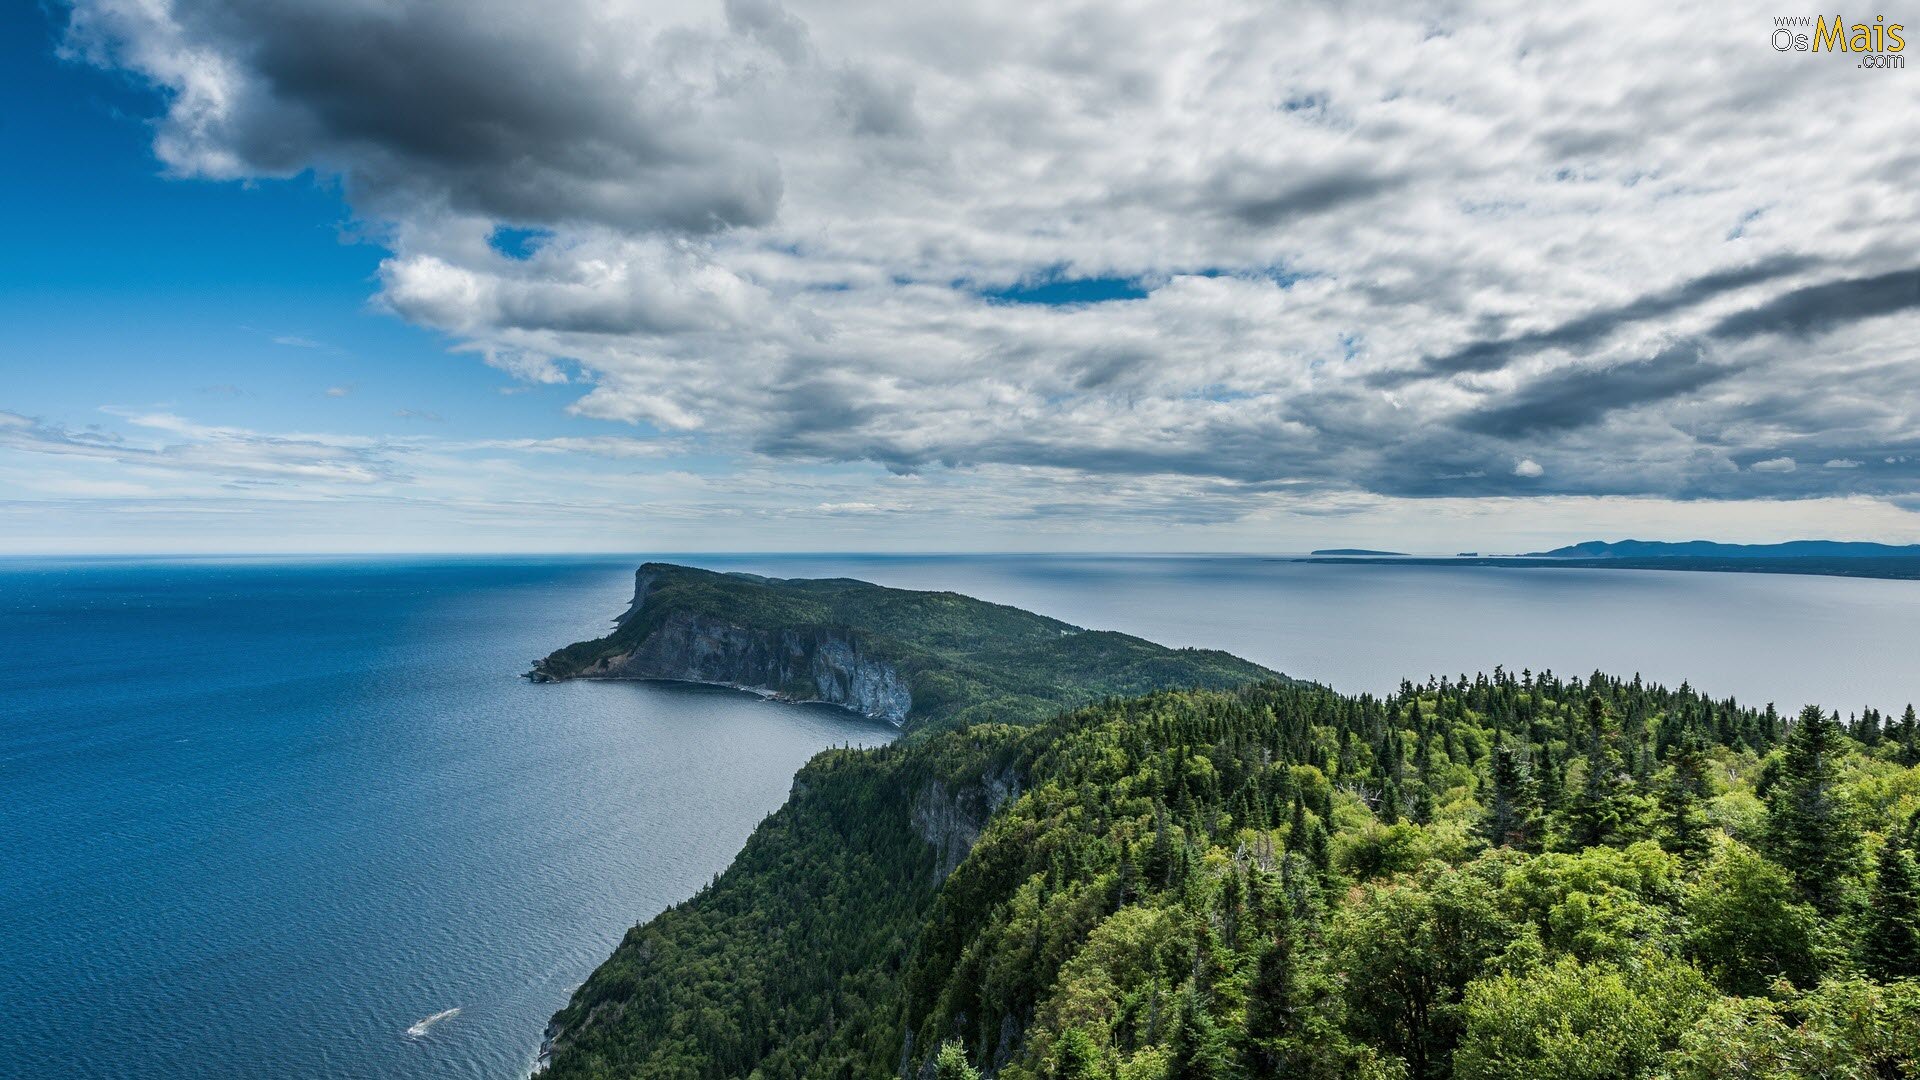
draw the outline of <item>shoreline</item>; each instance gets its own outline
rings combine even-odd
[[[730,690],[747,693],[764,700],[793,705],[829,707],[888,727],[896,731],[904,732],[904,724],[862,712],[849,704],[816,698],[795,698],[773,689],[728,682],[691,679],[598,675],[570,675],[558,678],[538,672],[527,672],[520,677],[534,683],[547,684],[574,681],[622,682],[688,686]]]
[[[1440,567],[1485,567],[1538,569],[1658,570],[1688,572],[1746,573],[1888,580],[1920,580],[1920,557],[1874,557],[1793,556],[1772,558],[1748,558],[1697,556],[1595,558],[1557,558],[1518,556],[1437,557],[1433,556],[1307,556],[1289,560],[1302,564],[1401,565]]]
[[[528,1074],[528,1080],[547,1071],[551,1066],[554,1047],[554,1040],[557,1034],[557,1023],[550,1019],[547,1024],[533,1065]]]

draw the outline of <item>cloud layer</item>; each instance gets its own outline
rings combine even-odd
[[[1677,499],[1911,497],[1920,481],[1920,151],[1912,145],[1912,73],[1856,70],[1848,58],[1774,53],[1768,15],[1629,4],[1411,4],[1376,13],[1336,4],[820,3],[421,2],[378,0],[74,0],[69,48],[163,88],[154,149],[182,177],[333,177],[388,249],[378,301],[522,380],[580,385],[574,411],[751,455],[811,463],[874,462],[901,476],[951,469],[1052,470],[1152,488],[1170,478],[1229,509],[1264,493],[1450,498],[1616,495]],[[1102,303],[1021,303],[1076,282],[1105,282]],[[348,454],[315,467],[372,469]]]

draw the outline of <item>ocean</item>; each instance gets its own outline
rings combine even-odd
[[[832,708],[783,705],[733,691],[637,683],[530,684],[518,677],[538,655],[602,631],[628,600],[635,558],[16,560],[0,562],[0,646],[10,661],[0,695],[0,1074],[154,1078],[519,1078],[529,1069],[546,1019],[632,925],[689,896],[727,864],[756,823],[783,801],[794,769],[822,748],[885,743],[893,730]],[[853,576],[902,587],[950,589],[1172,644],[1213,646],[1343,690],[1389,691],[1402,680],[1505,667],[1635,674],[1759,702],[1895,709],[1920,696],[1910,652],[1920,633],[1920,582],[1711,573],[1312,564],[1232,557],[678,556],[675,561],[786,576]]]

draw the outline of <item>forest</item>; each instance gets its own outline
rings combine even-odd
[[[562,1013],[551,1077],[901,1077],[1096,1080],[1298,1077],[1441,1078],[1871,1078],[1920,1076],[1920,727],[1913,713],[1777,711],[1619,678],[1499,670],[1427,681],[1379,698],[1281,682],[1109,700],[1030,726],[979,724],[816,757],[731,867],[698,895],[632,931]],[[941,860],[935,825],[979,834],[956,867]]]
[[[1086,629],[1027,611],[950,592],[888,588],[852,579],[781,579],[650,562],[638,570],[634,602],[607,637],[568,645],[536,663],[537,679],[566,678],[603,659],[630,652],[656,633],[671,633],[674,619],[686,616],[782,642],[836,632],[857,640],[863,653],[899,671],[911,689],[911,708],[901,725],[910,732],[988,722],[1029,724],[1109,696],[1136,694],[1167,687],[1226,689],[1281,675],[1217,649],[1171,648],[1123,633]],[[805,699],[813,688],[762,673],[737,672],[725,681],[757,685]]]

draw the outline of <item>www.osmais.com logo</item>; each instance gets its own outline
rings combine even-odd
[[[1812,52],[1843,53],[1859,57],[1856,67],[1878,69],[1905,69],[1903,26],[1899,23],[1887,23],[1884,16],[1877,16],[1872,23],[1861,22],[1849,24],[1837,14],[1830,20],[1825,17],[1799,16],[1774,18],[1775,27],[1771,39],[1772,48],[1780,52]]]

